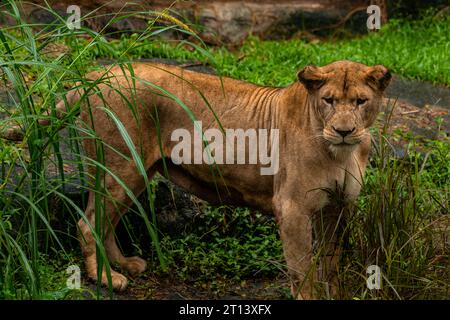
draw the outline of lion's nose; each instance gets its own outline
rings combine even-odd
[[[350,134],[354,132],[355,128],[353,128],[350,130],[343,130],[337,129],[334,127],[332,128],[340,135],[344,138],[345,137]]]

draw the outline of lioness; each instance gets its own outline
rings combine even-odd
[[[170,180],[197,196],[210,202],[252,206],[275,214],[279,225],[284,254],[291,280],[293,297],[308,299],[315,297],[312,274],[318,274],[312,266],[314,213],[321,211],[327,225],[323,228],[328,247],[334,247],[335,225],[339,215],[326,190],[341,190],[346,199],[354,199],[359,194],[363,175],[368,159],[370,144],[369,128],[373,123],[380,109],[383,92],[389,84],[391,76],[387,69],[380,65],[370,67],[350,61],[339,61],[322,67],[308,66],[298,73],[298,81],[284,88],[264,87],[232,79],[188,71],[178,67],[160,64],[144,63],[133,64],[132,72],[125,68],[112,67],[106,72],[93,72],[86,77],[93,80],[104,79],[81,105],[81,122],[94,129],[98,138],[104,142],[104,159],[106,167],[137,195],[145,189],[144,180],[133,160],[125,160],[124,155],[132,159],[131,152],[110,115],[104,108],[111,110],[123,124],[141,156],[149,177],[167,170]],[[273,175],[260,175],[261,164],[247,164],[217,165],[221,176],[214,175],[209,164],[174,164],[170,157],[175,143],[170,136],[175,129],[184,128],[194,135],[193,119],[180,105],[178,99],[183,102],[203,124],[203,128],[230,128],[279,130],[279,170]],[[130,198],[115,177],[107,172],[104,177],[104,188],[115,201],[105,197],[105,249],[111,263],[115,262],[131,274],[139,274],[146,269],[146,261],[138,257],[125,257],[117,246],[114,229],[122,216],[131,204]],[[84,220],[79,221],[82,250],[85,256],[87,275],[93,279],[97,279],[96,245],[91,229],[95,224],[94,210],[95,194],[90,192],[86,213],[91,226]],[[127,285],[127,277],[111,269],[112,284],[115,289],[124,290]],[[95,160],[97,156],[95,140],[87,138],[83,142],[87,155]],[[328,265],[321,270],[325,281],[335,271],[337,259],[327,257]],[[69,105],[75,104],[83,94],[76,90],[65,96]],[[64,115],[66,103],[62,101],[57,106],[59,118]],[[95,178],[95,166],[90,166],[90,173]],[[102,283],[107,284],[106,272],[103,272]]]

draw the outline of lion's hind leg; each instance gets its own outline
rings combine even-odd
[[[147,263],[142,259],[138,257],[125,257],[117,245],[115,237],[115,229],[121,218],[129,209],[133,202],[128,193],[131,192],[137,197],[144,190],[145,186],[143,177],[139,174],[133,162],[123,163],[120,168],[115,167],[113,171],[115,176],[106,174],[104,181],[104,189],[105,195],[97,197],[103,207],[101,221],[101,234],[97,237],[104,239],[103,244],[107,257],[110,263],[116,263],[120,265],[121,269],[126,271],[133,275],[141,273],[146,269]],[[96,243],[101,240],[94,238],[95,223],[96,221],[95,213],[96,191],[91,190],[89,196],[88,205],[86,211],[86,219],[81,219],[79,223],[81,247],[85,258],[87,274],[89,278],[96,280],[98,276],[98,269],[96,249]],[[127,285],[127,280],[125,276],[111,269],[112,286],[116,290],[124,290]],[[108,286],[108,281],[105,268],[103,270],[101,283]],[[121,185],[123,184],[127,185],[127,190]],[[148,177],[151,179],[153,173]]]

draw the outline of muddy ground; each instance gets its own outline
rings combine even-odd
[[[190,299],[199,300],[224,299],[229,300],[251,300],[255,299],[260,300],[269,300],[286,299],[290,298],[290,286],[288,278],[282,274],[273,279],[254,279],[242,281],[238,283],[227,281],[220,281],[213,283],[197,283],[194,281],[183,281],[169,277],[165,278],[157,277],[145,273],[137,278],[131,280],[127,289],[123,292],[113,292],[113,299],[122,300],[146,300],[150,299],[163,300],[186,300]],[[85,298],[93,298],[89,295],[96,292],[96,285],[89,281],[84,280],[83,287],[90,289],[91,294],[84,294]],[[109,299],[109,293],[107,289],[101,288],[101,296],[105,299]]]

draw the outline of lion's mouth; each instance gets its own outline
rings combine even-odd
[[[354,143],[349,143],[344,141],[342,142],[333,144],[333,145],[338,146],[352,146],[356,144]]]
[[[332,132],[329,130],[324,130],[323,133],[323,138],[329,142],[332,146],[345,148],[346,147],[350,147],[358,145],[361,141],[359,135],[355,134],[346,134],[345,136],[339,135],[334,132]]]

